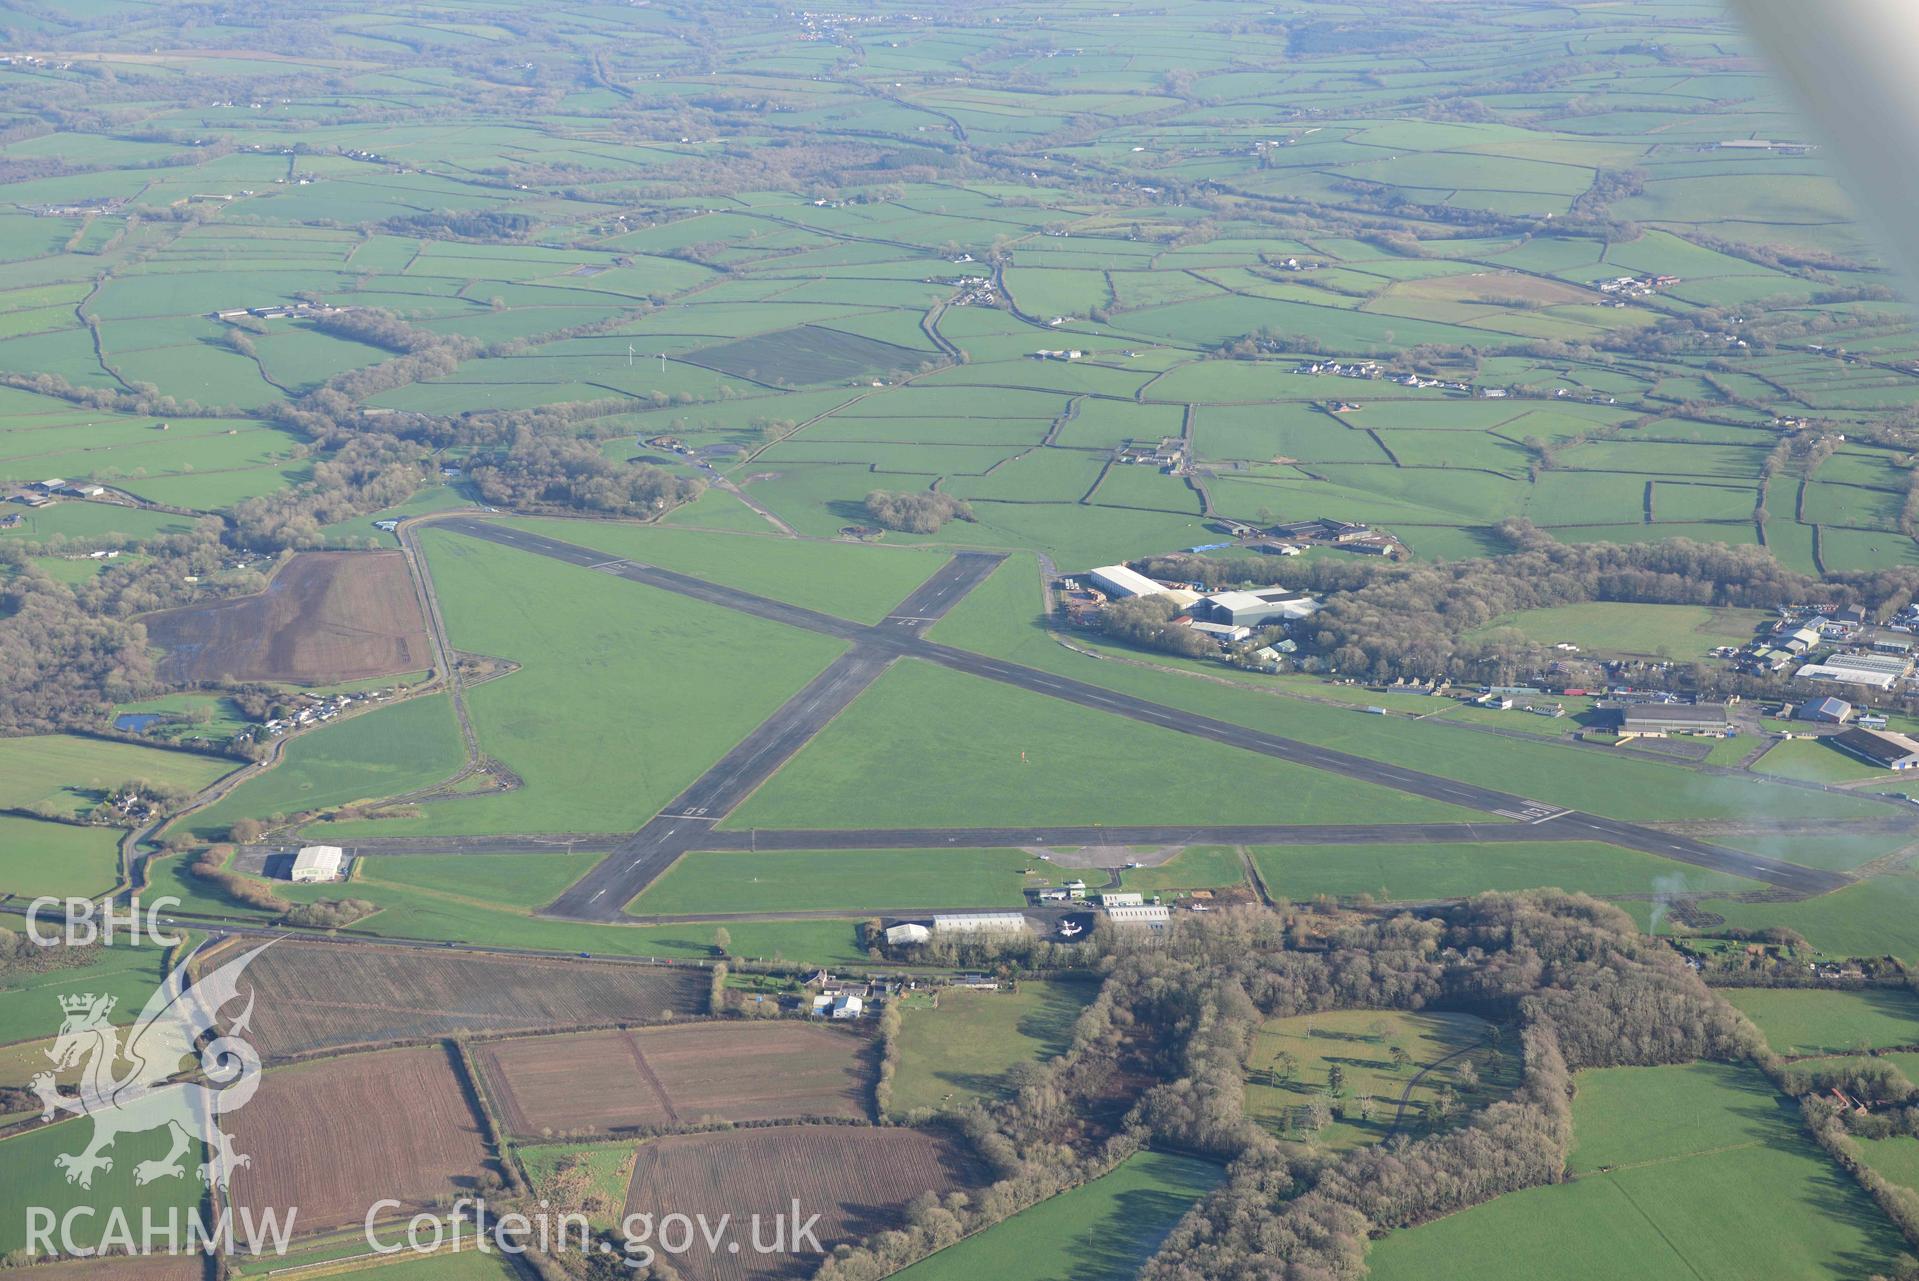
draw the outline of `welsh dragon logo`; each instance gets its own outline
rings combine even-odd
[[[253,1012],[252,994],[222,1035],[217,1029],[221,1009],[239,998],[239,977],[269,943],[220,966],[189,985],[187,974],[191,956],[171,972],[124,1035],[109,1022],[117,998],[91,994],[60,997],[64,1020],[54,1045],[46,1052],[54,1067],[33,1077],[30,1086],[43,1102],[43,1123],[65,1112],[93,1120],[92,1138],[83,1150],[54,1158],[68,1182],[91,1188],[95,1172],[112,1170],[113,1160],[107,1152],[121,1135],[167,1129],[172,1143],[164,1157],[140,1162],[133,1171],[137,1185],[186,1175],[186,1155],[197,1141],[206,1143],[208,1159],[197,1167],[200,1182],[225,1189],[235,1169],[250,1165],[250,1158],[234,1150],[232,1137],[221,1130],[216,1117],[243,1107],[256,1092],[262,1065],[257,1052],[242,1038]],[[56,1084],[56,1073],[82,1067],[77,1094],[62,1094]],[[198,1056],[198,1072],[182,1071],[183,1060]]]

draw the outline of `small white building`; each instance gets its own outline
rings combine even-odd
[[[927,926],[916,923],[903,923],[886,928],[885,939],[888,944],[894,946],[921,944],[928,942],[932,936],[932,932]]]
[[[1105,908],[1128,906],[1140,906],[1144,904],[1143,894],[1136,892],[1107,892],[1099,896],[1101,906]]]
[[[314,845],[301,848],[294,859],[289,879],[297,883],[305,883],[337,880],[340,874],[344,853],[341,847],[326,845]]]
[[[862,1018],[864,1014],[864,1002],[862,997],[850,993],[846,993],[839,996],[833,1003],[831,1009],[831,1018],[838,1020],[849,1020]]]

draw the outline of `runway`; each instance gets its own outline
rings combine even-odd
[[[682,854],[695,849],[857,849],[1168,843],[1289,844],[1595,840],[1759,881],[1797,893],[1821,895],[1851,882],[1842,874],[1786,863],[1277,735],[925,639],[924,632],[992,573],[1003,556],[959,552],[878,624],[870,626],[526,531],[464,516],[439,522],[438,527],[691,597],[753,616],[843,639],[852,647],[637,832],[623,839],[600,865],[544,910],[549,915],[598,921],[625,920],[624,908]],[[1499,818],[1506,823],[1240,827],[1070,827],[778,832],[717,831],[714,826],[901,657],[916,658],[1031,692]]]

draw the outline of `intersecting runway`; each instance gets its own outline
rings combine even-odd
[[[1601,841],[1807,894],[1826,893],[1850,882],[1843,875],[1775,860],[1248,728],[1030,667],[932,642],[923,633],[992,573],[1003,555],[959,552],[878,624],[870,626],[537,534],[468,517],[439,521],[437,527],[673,592],[747,614],[846,640],[851,647],[638,831],[620,841],[607,858],[545,910],[550,915],[598,921],[623,920],[626,906],[682,854],[697,849],[836,849],[1019,845],[1213,843],[1345,843],[1405,841]],[[714,826],[901,657],[915,658],[1057,699],[1512,821],[1508,823],[1249,827],[1090,827],[788,832],[717,831]]]

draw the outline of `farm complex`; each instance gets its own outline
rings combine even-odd
[[[371,1274],[370,1280],[1018,1281],[1919,1278],[1919,354],[1908,290],[1842,162],[1735,14],[1716,3],[1312,0],[799,9],[680,0],[222,5],[189,0],[0,1],[0,1172],[0,1256],[25,1277],[174,1281]],[[139,1225],[184,1215],[285,1229],[170,1256]]]

